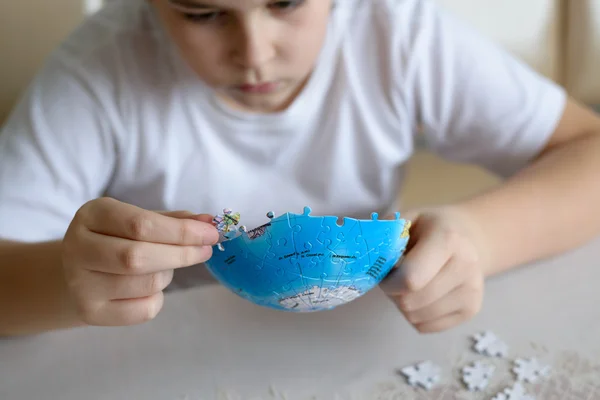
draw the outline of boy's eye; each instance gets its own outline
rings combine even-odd
[[[221,19],[226,16],[226,13],[222,11],[218,11],[213,11],[202,12],[192,13],[183,13],[184,18],[193,22],[200,23],[208,23],[215,22]],[[288,12],[300,7],[300,6],[306,2],[306,0],[281,0],[270,3],[268,7],[273,10],[283,12]]]
[[[183,14],[185,18],[191,21],[196,22],[210,22],[218,20],[218,19],[224,15],[222,14],[224,13],[215,11],[216,12],[196,13],[185,13]]]
[[[294,9],[298,7],[306,1],[307,0],[280,0],[282,1],[278,1],[272,2],[269,6],[270,8],[281,11],[288,11]]]

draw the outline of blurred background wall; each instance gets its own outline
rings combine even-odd
[[[21,92],[28,83],[50,51],[81,21],[85,14],[85,9],[82,0],[1,0],[0,6],[0,124],[3,122]]]

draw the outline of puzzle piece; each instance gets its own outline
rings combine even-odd
[[[431,389],[439,382],[441,369],[436,365],[430,361],[424,361],[412,366],[405,367],[401,369],[402,374],[407,378],[409,384],[414,387],[419,386],[427,390]]]
[[[304,268],[305,269],[309,270],[311,266],[316,265],[313,263],[304,263],[304,259],[311,254],[311,250],[314,246],[307,240],[303,240],[298,236],[302,231],[302,227],[297,219],[292,222],[288,217],[288,225],[291,230],[292,244],[293,252],[294,256],[290,257],[290,262],[299,275],[301,280],[308,292],[310,289],[311,283],[306,280]],[[305,207],[303,216],[302,217],[304,222],[309,219],[310,208]],[[307,264],[308,268],[304,266]]]
[[[289,309],[293,309],[299,311],[309,311],[322,304],[326,304],[327,307],[339,306],[355,299],[361,294],[356,288],[350,287],[337,287],[331,288],[317,286],[313,286],[305,291],[289,297],[283,298],[280,302],[281,305]]]
[[[472,337],[475,339],[474,350],[480,354],[492,357],[506,357],[508,350],[508,346],[496,336],[492,331],[487,331],[480,333],[476,334]]]
[[[337,219],[333,217],[326,217],[322,219],[321,230],[317,236],[316,241],[326,248],[328,252],[335,253],[335,249],[338,245],[330,239],[332,230],[331,225],[337,225]]]
[[[331,291],[339,284],[344,272],[347,270],[345,265],[353,261],[344,253],[344,245],[346,238],[343,232],[335,232],[343,228],[347,230],[347,226],[338,225],[338,217],[329,216],[320,218],[320,225],[314,227],[320,231],[314,239],[315,245],[318,251],[313,252],[311,265],[319,265],[327,259],[331,262],[331,264],[336,266],[336,272],[331,274],[333,281],[327,282],[335,284],[329,287]],[[339,247],[340,255],[337,251]],[[322,280],[321,285],[325,284]],[[349,287],[351,283],[347,285]]]
[[[236,228],[240,221],[240,212],[234,212],[230,209],[226,208],[223,210],[223,214],[216,215],[213,219],[213,223],[218,231],[226,236],[230,233],[234,233],[238,230]]]
[[[512,372],[515,374],[518,381],[521,382],[525,381],[531,383],[536,383],[540,378],[547,377],[550,372],[550,366],[541,364],[537,359],[533,358],[527,359],[518,359],[514,361],[514,366]]]
[[[385,246],[387,247],[391,245],[392,241],[392,232],[389,228],[385,230],[385,236],[384,238],[380,244],[380,246]]]
[[[340,246],[344,247],[343,246],[346,240],[344,234],[341,232],[339,232],[336,237],[337,243],[334,247],[330,243],[330,247],[327,248],[333,253],[332,256],[332,262],[335,263],[345,263],[349,262],[350,258],[348,258],[342,257],[335,253],[334,248],[338,248]]]
[[[223,241],[231,240],[237,236],[238,232],[245,232],[247,231],[246,227],[242,225],[238,229],[237,226],[240,221],[240,212],[234,212],[230,209],[224,207],[223,213],[215,216],[212,221],[218,231],[220,237],[217,246],[220,251],[224,251],[224,248],[222,244]]]
[[[464,383],[470,391],[483,390],[487,387],[492,376],[496,368],[494,365],[484,363],[480,361],[477,361],[470,365],[466,366],[462,369],[463,376],[462,378]]]
[[[528,395],[525,390],[521,383],[517,382],[511,388],[506,388],[501,392],[494,396],[492,400],[536,400],[533,396]]]
[[[409,236],[410,230],[412,223],[412,222],[407,220],[403,230],[401,234],[401,238],[408,238]]]

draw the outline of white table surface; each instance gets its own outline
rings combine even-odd
[[[86,328],[15,339],[0,339],[0,400],[99,400],[138,399],[142,400],[251,399],[338,399],[490,399],[494,393],[513,381],[510,369],[513,358],[535,356],[552,365],[552,376],[538,384],[525,384],[529,391],[543,400],[600,399],[600,239],[587,246],[556,259],[519,269],[488,281],[484,309],[475,319],[455,329],[438,334],[420,335],[413,330],[378,288],[356,301],[333,311],[310,314],[290,314],[257,307],[239,298],[216,284],[169,293],[163,312],[153,322],[129,328]],[[470,395],[458,380],[461,367],[470,361],[483,358],[471,350],[471,335],[486,329],[492,330],[510,346],[507,359],[486,359],[498,366],[487,392]],[[423,360],[430,360],[442,366],[443,375],[440,385],[430,392],[411,389],[396,372],[399,368]]]

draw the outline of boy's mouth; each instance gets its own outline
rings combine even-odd
[[[243,84],[236,87],[239,91],[246,93],[253,94],[267,94],[275,92],[279,86],[279,82],[263,82],[265,83],[251,84]]]

